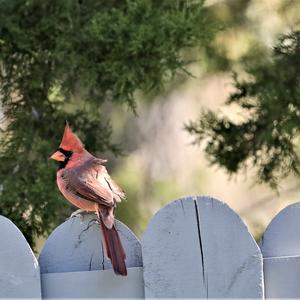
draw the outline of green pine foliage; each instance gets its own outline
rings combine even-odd
[[[76,1],[72,0],[1,0],[0,5],[0,97],[3,114],[1,122],[0,145],[0,214],[12,219],[26,236],[29,242],[33,244],[34,237],[45,234],[65,218],[69,211],[67,204],[57,190],[55,181],[56,165],[47,158],[57,147],[62,134],[64,121],[68,120],[92,153],[108,151],[118,153],[120,147],[110,142],[111,129],[102,113],[102,103],[109,102],[128,105],[133,112],[136,108],[135,91],[152,92],[159,89],[179,73],[184,72],[187,62],[182,54],[188,48],[201,46],[210,40],[214,28],[201,1],[151,0],[80,0]]]
[[[257,180],[261,183],[267,183],[273,188],[277,187],[279,180],[283,179],[292,174],[300,176],[299,154],[296,143],[300,132],[299,122],[300,112],[300,32],[295,31],[280,38],[274,49],[270,60],[252,60],[245,62],[247,74],[247,79],[242,79],[234,75],[234,81],[236,90],[227,101],[226,106],[237,106],[239,110],[239,121],[234,118],[210,111],[203,112],[198,121],[187,124],[186,128],[195,138],[195,143],[201,143],[205,141],[205,150],[212,164],[223,167],[231,174],[236,173],[240,170],[249,167],[255,167],[257,171]]]

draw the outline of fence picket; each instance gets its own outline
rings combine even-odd
[[[0,239],[1,243],[0,252],[0,298],[28,298],[41,299],[40,278],[40,272],[38,263],[31,249],[20,230],[9,220],[1,215],[0,217]]]
[[[39,258],[41,273],[55,273],[81,271],[101,270],[112,269],[110,260],[105,257],[102,246],[100,228],[96,222],[95,214],[85,214],[81,217],[74,217],[68,220],[56,228],[49,237],[46,242]],[[126,261],[127,267],[142,267],[141,245],[137,238],[127,226],[116,220],[117,231],[118,229],[127,256]]]
[[[264,260],[265,289],[266,297],[269,298],[300,298],[300,285],[299,287],[300,274],[300,202],[289,206],[282,210],[272,221],[263,235],[260,245]]]
[[[173,202],[159,211],[150,222],[142,240],[144,271],[145,293],[146,298],[235,298],[263,298],[263,287],[262,256],[259,248],[238,216],[225,204],[210,197],[188,197]]]
[[[107,299],[117,298],[128,299],[136,299],[134,298],[143,299],[144,297],[144,288],[142,278],[142,268],[129,268],[127,277],[117,276],[110,270],[76,272],[56,273],[49,273],[41,274],[42,278],[42,282],[43,298],[60,299],[87,299],[89,298],[98,299],[102,298]]]
[[[116,223],[126,254],[126,263],[129,270],[127,278],[116,276],[111,269],[111,262],[104,256],[101,240],[100,229],[99,225],[95,221],[95,214],[85,214],[81,217],[74,217],[68,220],[56,228],[49,237],[40,255],[39,260],[42,276],[42,290],[43,298],[72,298],[83,297],[112,298],[122,295],[129,298],[143,297],[143,279],[141,275],[142,266],[141,245],[135,236],[125,225],[118,221]],[[118,291],[119,288],[123,289]]]

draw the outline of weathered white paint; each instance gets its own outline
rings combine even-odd
[[[40,273],[37,261],[31,249],[20,230],[9,220],[7,218],[0,216],[0,242],[1,240],[0,249],[0,298],[30,298],[41,299],[40,278]]]
[[[272,221],[268,227],[261,240],[260,245],[264,258],[265,290],[266,298],[300,298],[300,233],[300,202],[289,206],[282,210]]]
[[[99,224],[96,223],[96,217],[94,213],[85,214],[81,217],[77,216],[68,220],[56,228],[52,233],[47,240],[39,258],[41,273],[54,273],[99,270],[112,269],[110,260],[105,257],[101,241],[101,234]],[[127,267],[142,267],[141,244],[129,228],[117,220],[116,225],[126,253],[126,263]]]
[[[83,299],[90,298],[125,298],[130,299],[137,298],[141,299],[144,298],[144,289],[142,269],[141,267],[137,268],[129,268],[127,277],[117,276],[110,270],[78,272],[56,273],[48,273],[42,274],[42,280],[43,298],[58,298],[62,299],[69,298],[79,298]]]
[[[226,204],[209,197],[188,197],[173,202],[159,211],[151,221],[144,235],[142,243],[144,270],[145,292],[145,298],[263,298],[263,287],[262,256],[259,248],[240,219]]]

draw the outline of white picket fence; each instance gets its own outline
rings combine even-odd
[[[175,201],[162,208],[151,220],[141,242],[135,236],[123,223],[116,222],[127,255],[128,277],[114,276],[109,260],[104,257],[101,243],[99,227],[93,214],[84,215],[83,218],[75,217],[66,221],[55,229],[47,240],[38,261],[21,232],[11,221],[4,217],[0,217],[0,298],[61,298],[182,298],[300,298],[300,203],[294,204],[286,208],[274,218],[263,236],[259,247],[237,214],[230,209],[225,203],[209,197],[187,197]]]

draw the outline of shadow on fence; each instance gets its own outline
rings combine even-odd
[[[53,231],[46,242],[38,261],[19,229],[10,220],[0,216],[0,298],[175,298],[265,298],[300,298],[300,238],[298,233],[300,222],[300,203],[291,205],[278,214],[267,228],[259,247],[238,215],[224,203],[209,197],[187,197],[175,201],[162,208],[151,220],[141,242],[135,236],[123,223],[116,222],[127,255],[128,277],[117,276],[112,272],[110,261],[105,258],[101,242],[99,226],[93,214],[87,214],[67,220]]]

